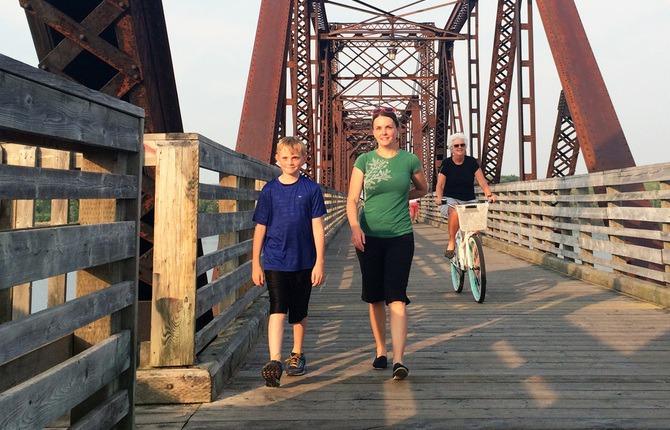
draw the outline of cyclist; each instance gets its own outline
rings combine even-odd
[[[454,255],[456,233],[460,227],[456,210],[449,206],[476,202],[474,187],[475,179],[482,189],[487,200],[495,203],[496,197],[491,191],[477,160],[473,157],[466,155],[466,136],[461,133],[454,133],[447,138],[447,146],[451,153],[450,157],[443,160],[438,176],[435,194],[435,203],[440,207],[440,211],[443,216],[448,218],[449,229],[449,240],[444,256],[451,259]],[[442,204],[442,196],[446,197],[446,204]]]

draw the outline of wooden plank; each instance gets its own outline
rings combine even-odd
[[[0,54],[0,70],[6,73],[12,74],[33,82],[38,85],[52,88],[60,92],[79,98],[84,99],[121,112],[134,116],[144,118],[144,110],[139,107],[123,101],[117,98],[109,96],[54,74],[46,72],[28,65],[20,62],[4,55]]]
[[[670,218],[670,209],[659,208],[621,207],[596,208],[570,207],[532,207],[523,205],[497,204],[495,209],[504,212],[516,214],[535,215],[592,219],[610,219],[658,222],[662,222]]]
[[[232,271],[239,265],[239,258],[234,258],[214,267],[212,274],[212,281],[219,279],[223,275]],[[222,249],[240,242],[238,231],[219,234],[217,248]],[[212,308],[213,316],[217,316],[234,302],[236,298],[236,293],[232,293],[219,303],[215,304]],[[240,179],[231,175],[219,174],[219,185],[223,187],[234,188],[239,189],[239,185]],[[234,200],[218,200],[219,213],[233,212],[237,212],[239,209],[238,201]]]
[[[12,319],[15,320],[23,318],[30,314],[32,301],[32,284],[30,282],[17,285],[12,289]],[[34,210],[35,204],[34,200],[28,200],[18,199],[13,201],[11,227],[14,229],[26,229],[34,226]],[[4,145],[7,152],[7,163],[16,166],[35,166],[37,158],[37,148],[28,146],[18,145]],[[4,166],[0,165],[0,169]],[[4,167],[13,168],[8,166]]]
[[[85,430],[110,429],[114,427],[121,419],[127,415],[132,408],[129,403],[128,390],[123,390],[116,393],[75,423],[70,428],[70,430]]]
[[[198,163],[198,142],[186,140],[181,142],[168,141],[157,143],[156,192],[155,196],[153,285],[151,335],[151,365],[156,367],[165,366],[190,365],[194,363],[194,355],[196,279],[196,227],[199,168]]]
[[[242,286],[251,276],[251,261],[248,261],[230,272],[220,277],[197,291],[196,317],[198,317],[208,310],[212,308],[216,303],[221,301],[227,296]]]
[[[63,362],[72,357],[73,337],[69,335],[55,341],[38,349],[28,353],[12,361],[0,366],[0,392],[4,391],[25,381]]]
[[[0,198],[5,199],[70,199],[109,198],[132,199],[137,197],[136,177],[128,175],[117,175],[43,168],[34,168],[0,165]]]
[[[0,232],[0,267],[4,268],[0,274],[0,289],[7,288],[18,283],[46,278],[50,276],[121,260],[133,257],[136,251],[135,238],[135,223],[129,221],[107,224],[55,227],[27,230]]]
[[[40,148],[40,167],[68,170],[70,165],[71,155],[69,152],[56,150],[45,148]],[[47,283],[48,292],[47,301],[47,306],[52,307],[64,303],[66,299],[67,279],[67,275],[63,274],[48,278]],[[55,199],[51,201],[50,225],[64,225],[68,223],[68,217],[69,203],[68,199]]]
[[[229,307],[199,331],[197,333],[195,339],[195,345],[196,351],[200,351],[213,339],[233,320],[242,313],[242,312],[250,303],[264,292],[264,288],[253,287],[247,291],[245,295],[239,298]]]
[[[211,378],[209,372],[197,367],[182,368],[140,369],[137,373],[137,391],[136,395],[138,404],[156,404],[175,403],[180,404],[211,402]]]
[[[198,238],[213,236],[231,232],[236,232],[253,228],[256,224],[252,221],[254,210],[246,210],[246,211],[223,213],[202,213],[198,214]]]
[[[239,177],[269,181],[278,176],[280,172],[278,168],[250,157],[244,154],[235,151],[208,139],[204,136],[198,135],[198,139],[200,143],[200,166],[224,174],[233,175]]]
[[[3,413],[0,417],[0,428],[40,428],[57,418],[110,382],[129,367],[129,359],[131,351],[129,331],[123,331],[92,347],[80,354],[31,379],[0,394],[0,409]]]
[[[199,275],[215,267],[251,251],[252,244],[252,240],[250,239],[237,244],[232,245],[205,255],[197,259],[196,273]]]
[[[257,200],[260,193],[259,191],[229,187],[225,187],[209,184],[200,184],[199,191],[199,198],[209,200],[244,200],[253,201]]]
[[[3,77],[0,81],[0,99],[4,100],[0,107],[0,129],[43,137],[53,140],[58,139],[97,147],[135,152],[140,152],[141,137],[138,118],[109,108],[62,92],[56,89],[37,85],[23,78],[1,72]],[[50,146],[46,140],[43,145]]]
[[[587,174],[558,178],[552,178],[530,181],[521,181],[509,183],[493,185],[491,189],[494,193],[518,191],[539,190],[547,191],[564,189],[598,187],[634,184],[639,184],[647,182],[666,181],[670,180],[670,163],[661,163],[644,166],[639,166],[621,169],[617,169],[601,172],[594,172]]]
[[[69,334],[82,326],[133,304],[135,299],[135,289],[132,281],[116,284],[106,289],[78,298],[56,307],[46,309],[19,321],[10,322],[0,325],[0,344],[4,345],[0,352],[0,365]]]

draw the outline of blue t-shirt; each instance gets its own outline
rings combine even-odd
[[[312,219],[323,216],[326,212],[323,196],[319,185],[308,178],[301,175],[295,183],[287,185],[281,183],[277,178],[267,183],[261,191],[253,218],[254,222],[267,226],[263,247],[262,263],[265,270],[288,271],[299,271],[313,268],[316,261],[316,253],[312,228]]]

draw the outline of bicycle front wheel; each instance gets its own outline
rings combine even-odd
[[[474,235],[468,238],[467,246],[468,270],[468,275],[471,288],[475,301],[482,304],[485,298],[486,286],[486,275],[484,255],[481,239],[478,235]]]
[[[456,293],[461,293],[463,288],[464,280],[464,271],[459,268],[456,258],[451,259],[451,269],[450,267],[451,275],[451,279],[453,288]]]

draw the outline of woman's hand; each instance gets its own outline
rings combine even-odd
[[[493,203],[495,203],[497,200],[497,196],[493,193],[489,193],[489,194],[485,196],[488,202]]]
[[[263,270],[260,264],[253,264],[252,262],[252,280],[255,285],[259,287],[263,286],[265,281],[264,274]]]
[[[355,248],[363,252],[365,243],[365,235],[360,227],[356,226],[357,227],[351,227],[351,241]]]

